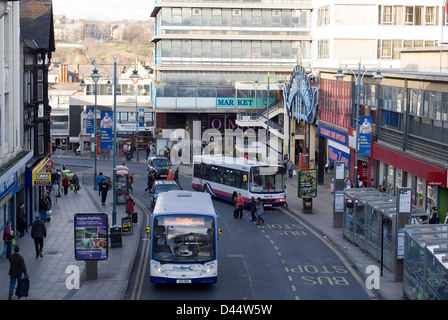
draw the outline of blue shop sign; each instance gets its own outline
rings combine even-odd
[[[326,138],[346,146],[348,145],[348,135],[321,125],[319,125],[318,128],[318,135],[322,136]]]
[[[328,148],[328,160],[332,162],[343,162],[345,167],[345,169],[349,169],[350,155],[347,153],[336,148],[336,147],[329,145]]]

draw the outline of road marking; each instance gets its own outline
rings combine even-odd
[[[137,271],[136,278],[132,292],[131,296],[131,300],[140,300],[144,280],[146,272],[147,265],[150,248],[150,241],[144,241],[143,243],[142,254]],[[133,198],[137,205],[139,205],[142,211],[146,213],[147,226],[149,226],[150,217],[150,213],[148,209],[137,199]],[[148,234],[141,240],[150,240]]]
[[[366,288],[365,283],[347,261],[343,255],[339,252],[332,246],[331,246],[329,242],[325,240],[314,230],[308,226],[303,222],[296,216],[286,211],[282,210],[285,213],[292,218],[298,222],[304,227],[307,229],[319,239],[336,255],[349,271],[355,279],[365,291],[370,298],[374,298],[375,297],[374,293],[370,290]]]

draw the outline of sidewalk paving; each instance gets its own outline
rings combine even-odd
[[[76,194],[72,191],[58,199],[52,206],[53,216],[50,222],[46,222],[47,236],[44,242],[43,257],[36,258],[33,240],[30,235],[32,230],[30,226],[24,237],[16,239],[20,249],[20,254],[24,257],[30,281],[30,287],[28,300],[122,300],[125,294],[131,270],[137,250],[140,237],[141,219],[135,226],[132,234],[122,236],[122,247],[109,248],[109,255],[107,260],[98,261],[98,280],[86,280],[86,261],[76,261],[74,254],[74,214],[81,212],[103,212],[111,214],[113,206],[113,194],[109,190],[105,207],[101,206],[101,199],[97,191],[93,190],[93,186],[85,186]],[[9,261],[3,255],[0,260],[0,282],[4,284],[0,289],[0,300],[8,299],[9,279]],[[80,281],[80,289],[67,289],[66,283],[71,275],[71,271],[67,272],[67,267],[72,265],[79,267]],[[124,205],[117,205],[117,224],[121,223],[121,219],[125,214]],[[14,294],[13,299],[18,299]]]
[[[124,298],[135,257],[138,248],[143,219],[139,218],[132,234],[122,236],[122,247],[114,248],[109,247],[109,256],[107,260],[98,261],[98,280],[86,280],[86,262],[74,260],[74,215],[79,212],[103,212],[111,214],[113,203],[113,194],[109,191],[105,207],[101,206],[100,197],[92,185],[86,185],[76,194],[70,191],[68,195],[58,199],[57,203],[53,205],[53,216],[50,222],[46,222],[47,232],[47,237],[44,241],[43,258],[36,258],[33,240],[30,236],[31,226],[23,238],[18,238],[17,243],[20,247],[20,253],[24,257],[30,280],[29,300],[120,300]],[[342,228],[333,228],[333,198],[329,186],[332,176],[326,173],[324,184],[318,186],[318,195],[313,200],[312,213],[304,213],[302,209],[302,200],[297,197],[297,188],[298,182],[296,177],[285,180],[288,192],[287,198],[288,208],[280,208],[294,214],[311,226],[334,244],[335,248],[348,257],[349,261],[366,277],[365,273],[367,266],[374,265],[379,266],[379,262],[374,259],[343,237]],[[403,300],[402,282],[395,282],[393,273],[384,268],[380,283],[379,294],[386,300]],[[9,277],[9,262],[3,255],[0,260],[0,281],[5,284],[0,288],[0,300],[8,299]],[[65,269],[70,265],[78,266],[80,273],[81,289],[67,289],[66,282],[70,275]],[[179,165],[181,176],[191,176],[191,165]],[[121,219],[125,214],[124,205],[117,205],[117,224],[121,223]],[[13,299],[18,299],[14,294]]]

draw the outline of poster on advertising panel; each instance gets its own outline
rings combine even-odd
[[[89,135],[90,134],[94,133],[95,119],[95,114],[94,109],[93,107],[90,107],[86,108],[86,131]]]
[[[298,175],[298,197],[301,198],[309,198],[316,197],[317,195],[317,170],[315,169],[300,169]]]
[[[138,112],[138,126],[140,127],[144,127],[145,125],[145,114],[144,109],[139,109]]]
[[[365,155],[370,156],[371,154],[371,142],[372,128],[372,124],[371,117],[369,116],[362,116],[361,118],[360,116],[359,137],[359,155]]]
[[[112,151],[113,139],[113,112],[109,111],[101,111],[101,118],[100,139],[100,149],[103,150],[107,150]]]
[[[74,228],[75,260],[106,260],[108,257],[108,216],[104,213],[76,213],[74,221]]]

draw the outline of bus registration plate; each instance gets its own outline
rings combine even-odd
[[[178,279],[177,278],[176,283],[191,283],[191,280],[187,279]]]

